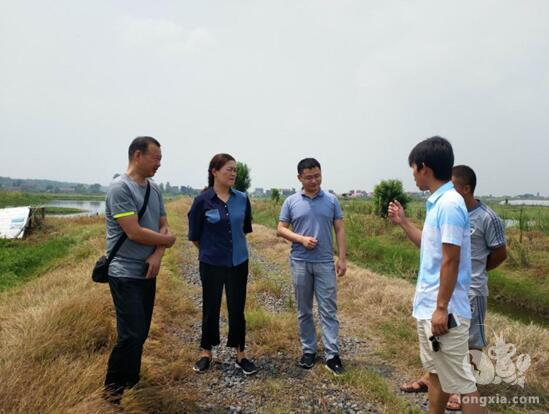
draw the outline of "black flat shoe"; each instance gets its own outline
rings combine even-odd
[[[251,375],[256,373],[257,372],[257,368],[254,363],[250,361],[246,358],[242,358],[240,362],[236,361],[235,362],[235,367],[241,369],[245,375]]]
[[[193,367],[194,372],[202,373],[206,371],[210,368],[211,360],[213,360],[209,357],[203,356],[205,357],[202,357],[197,361]]]

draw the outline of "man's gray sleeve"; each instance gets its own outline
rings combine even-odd
[[[159,191],[159,198],[160,212],[160,216],[162,217],[167,216],[167,214],[165,208],[163,198],[161,193]]]
[[[123,182],[119,182],[111,186],[107,198],[107,203],[113,219],[117,219],[128,216],[137,215],[138,211],[135,201],[128,187]]]
[[[485,239],[487,246],[491,249],[495,249],[499,247],[504,246],[506,243],[503,224],[500,218],[495,215],[487,215],[485,219]]]

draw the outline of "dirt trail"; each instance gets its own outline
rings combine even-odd
[[[232,350],[225,347],[223,342],[215,351],[213,368],[207,372],[186,378],[193,383],[186,385],[196,390],[196,403],[201,412],[303,412],[374,413],[391,411],[385,402],[365,395],[342,379],[335,377],[325,369],[321,357],[312,370],[304,370],[295,365],[300,353],[292,290],[287,263],[289,244],[277,238],[273,230],[254,224],[254,232],[250,237],[250,273],[248,293],[248,320],[248,349],[260,370],[255,376],[247,377],[234,368],[234,355]],[[368,339],[350,335],[345,314],[339,316],[341,328],[340,347],[341,357],[351,376],[355,367],[367,368],[384,380],[388,389],[400,398],[406,398],[416,412],[425,411],[425,395],[404,395],[398,391],[397,384],[404,376],[373,353]],[[187,244],[182,247],[179,273],[189,288],[194,305],[198,311],[201,305],[201,292],[195,251],[193,246]],[[197,349],[200,335],[200,312],[196,312],[198,316],[185,334],[178,335],[186,348]],[[221,333],[226,335],[226,313],[223,309],[221,320]],[[280,348],[274,350],[269,343],[271,338]],[[406,402],[402,400],[402,407],[407,413]],[[261,331],[273,329],[265,336]],[[282,324],[276,324],[277,317],[282,320]],[[323,349],[319,340],[319,352]]]

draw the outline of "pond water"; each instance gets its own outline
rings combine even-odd
[[[55,207],[72,208],[76,208],[84,211],[81,213],[62,215],[57,216],[70,217],[82,216],[95,215],[103,215],[105,211],[105,200],[53,200],[43,204],[47,207]]]
[[[549,206],[549,200],[508,200],[508,205],[517,205],[536,206]],[[501,206],[506,204],[505,200],[500,202]]]

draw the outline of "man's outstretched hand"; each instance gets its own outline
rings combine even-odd
[[[398,225],[402,224],[405,222],[406,218],[405,214],[404,209],[397,199],[389,203],[388,210],[388,216],[391,222]]]

